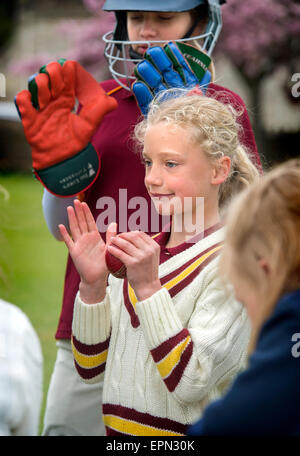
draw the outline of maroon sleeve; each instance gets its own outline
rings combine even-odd
[[[244,102],[240,96],[234,92],[228,89],[213,83],[211,83],[206,93],[207,96],[213,97],[225,103],[230,103],[237,111],[242,113],[239,119],[242,129],[240,139],[241,143],[245,146],[249,153],[250,157],[252,161],[257,167],[260,172],[262,172],[262,166],[260,158],[255,140],[254,133],[251,125],[246,106]]]

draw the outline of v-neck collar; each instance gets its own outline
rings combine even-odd
[[[225,225],[222,221],[217,223],[191,238],[187,241],[182,243],[177,246],[168,248],[166,246],[168,242],[170,235],[170,230],[171,224],[169,224],[163,228],[162,232],[157,235],[153,237],[158,244],[160,245],[161,249],[161,263],[165,261],[171,257],[176,255],[180,253],[189,248],[200,240],[203,239],[218,230]]]

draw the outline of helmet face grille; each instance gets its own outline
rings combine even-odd
[[[128,90],[130,90],[131,84],[135,81],[135,77],[133,73],[134,66],[142,60],[142,56],[139,58],[132,58],[132,54],[129,53],[132,48],[132,44],[139,44],[145,46],[163,46],[167,41],[117,41],[113,38],[115,32],[111,31],[102,36],[105,44],[104,54],[107,60],[109,70],[115,80],[123,87]],[[216,35],[214,34],[213,29],[207,31],[205,34],[194,37],[183,39],[177,39],[176,42],[184,42],[192,45],[200,40],[203,44],[201,47],[209,56],[216,41]]]
[[[134,82],[135,78],[133,75],[133,69],[136,64],[143,59],[134,59],[130,58],[129,52],[131,47],[131,42],[125,41],[115,41],[113,38],[114,33],[112,31],[107,33],[103,37],[105,44],[104,54],[107,60],[109,70],[115,80],[124,88],[130,91],[131,84]]]

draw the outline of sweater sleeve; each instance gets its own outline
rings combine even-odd
[[[102,302],[93,304],[87,304],[82,301],[78,292],[75,299],[72,327],[72,348],[75,366],[79,374],[86,383],[96,383],[102,380],[104,374],[110,339],[111,329],[110,302],[108,291]]]
[[[173,393],[179,402],[188,403],[201,400],[213,390],[215,386],[228,384],[236,373],[244,367],[246,352],[249,340],[250,326],[246,311],[224,288],[217,278],[213,278],[198,297],[190,296],[195,302],[194,311],[189,320],[187,327],[183,327],[172,300],[167,290],[163,288],[148,299],[137,304],[137,311],[151,354],[159,372],[169,391]],[[178,305],[185,305],[179,301]]]

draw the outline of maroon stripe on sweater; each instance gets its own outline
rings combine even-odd
[[[94,368],[87,369],[82,367],[77,363],[75,359],[74,360],[75,366],[77,371],[81,378],[86,379],[90,379],[95,377],[101,374],[105,369],[106,363],[102,363],[102,364]]]
[[[173,297],[177,294],[194,280],[194,279],[210,262],[220,254],[219,250],[212,254],[191,273],[177,284],[169,290],[170,296]]]
[[[183,352],[180,361],[172,371],[168,377],[164,379],[164,381],[167,387],[170,392],[173,392],[179,383],[182,377],[184,370],[185,370],[192,355],[193,349],[193,344],[192,340],[191,340]]]
[[[185,328],[182,330],[174,336],[165,341],[157,347],[151,350],[151,354],[153,358],[153,359],[156,363],[162,360],[165,356],[169,354],[172,349],[190,335],[188,330]]]
[[[188,426],[173,420],[166,418],[159,417],[145,413],[139,412],[131,408],[129,408],[119,405],[107,404],[103,404],[103,415],[112,415],[128,420],[134,421],[140,424],[153,427],[157,429],[171,431],[184,434]]]
[[[132,326],[134,327],[132,328],[137,328],[140,324],[137,314],[136,314],[133,306],[129,298],[128,289],[128,280],[126,279],[124,279],[123,291],[124,301],[125,305],[130,316]]]
[[[81,354],[86,355],[97,355],[108,349],[110,338],[110,337],[103,342],[102,342],[98,344],[92,344],[90,345],[81,343],[74,335],[72,335],[72,339],[74,346]]]
[[[223,244],[223,242],[219,242],[203,251],[191,259],[189,260],[181,266],[160,279],[162,285],[163,285],[177,276],[188,267],[198,259],[202,256],[206,254],[206,253]]]

